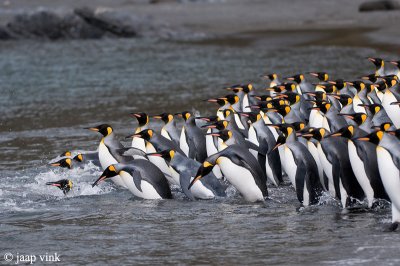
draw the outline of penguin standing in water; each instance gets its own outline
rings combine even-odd
[[[144,199],[171,199],[172,197],[171,191],[168,182],[162,172],[153,164],[146,160],[138,159],[128,164],[113,164],[107,167],[100,177],[93,183],[92,187],[96,186],[100,182],[108,178],[119,176],[129,190],[137,197]]]
[[[160,119],[166,124],[162,127],[161,131],[161,135],[168,139],[174,141],[178,146],[179,144],[179,132],[176,126],[175,120],[173,115],[169,113],[164,113],[157,115],[153,115],[152,117],[156,119]]]
[[[109,165],[113,164],[122,163],[129,163],[133,161],[132,157],[123,156],[118,152],[124,149],[124,147],[116,138],[113,129],[110,125],[106,124],[102,124],[96,127],[87,128],[92,131],[98,132],[103,135],[103,137],[100,142],[98,150],[99,157],[100,163],[103,169],[106,169]],[[115,176],[111,178],[114,183],[122,187],[126,188],[126,186],[119,176]]]
[[[73,182],[71,180],[67,179],[63,179],[55,182],[47,182],[46,185],[58,187],[64,194],[65,195],[71,190],[73,186]]]
[[[382,182],[389,197],[392,203],[392,224],[390,228],[392,231],[396,230],[400,222],[400,195],[399,191],[400,185],[400,141],[397,137],[379,130],[380,131],[373,132],[363,137],[355,138],[358,140],[371,142],[377,145],[376,150],[379,171],[382,179]]]
[[[79,153],[73,157],[73,159],[75,162],[82,163],[87,163],[91,162],[96,166],[101,167],[101,165],[99,159],[98,151],[93,151],[95,152],[87,152]]]
[[[246,148],[236,144],[228,146],[223,142],[225,149],[207,158],[203,163],[198,170],[195,178],[193,179],[188,188],[189,189],[200,179],[210,173],[215,165],[219,166],[224,176],[239,192],[243,196],[245,200],[250,202],[263,201],[268,195],[266,180],[266,177],[258,162]],[[229,134],[229,131],[223,131],[219,133],[219,137],[225,142],[229,139],[232,134]]]
[[[285,160],[285,169],[287,169],[287,173],[295,189],[299,201],[304,207],[318,203],[322,192],[322,186],[319,177],[318,168],[312,155],[308,150],[306,146],[298,141],[295,130],[291,125],[284,124],[278,127],[284,134],[279,136],[273,150],[284,144]]]
[[[135,133],[137,133],[143,130],[148,128],[149,121],[149,117],[146,113],[140,112],[138,113],[131,113],[132,116],[136,118],[138,122],[138,126],[135,131]],[[146,148],[145,142],[144,140],[140,138],[134,137],[133,139],[132,137],[132,142],[131,147],[139,149],[143,151],[144,152],[146,152]]]
[[[206,144],[206,140],[203,131],[199,128],[197,126],[195,122],[195,117],[189,112],[186,111],[178,114],[180,116],[185,120],[185,124],[182,128],[180,139],[180,147],[183,152],[190,158],[194,159],[202,163],[207,156]]]
[[[181,154],[177,153],[173,150],[166,150],[161,152],[155,153],[150,153],[146,155],[151,156],[158,156],[164,158],[169,165],[171,170],[174,174],[174,178],[177,178],[184,193],[190,199],[194,200],[194,198],[201,199],[212,199],[216,196],[220,196],[222,197],[226,196],[225,191],[226,187],[222,185],[216,177],[211,173],[206,176],[201,180],[193,185],[189,191],[188,187],[190,183],[196,175],[197,170],[202,164]]]

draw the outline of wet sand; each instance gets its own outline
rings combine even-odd
[[[400,11],[382,11],[362,13],[358,12],[358,6],[366,0],[338,0],[334,1],[324,0],[304,0],[300,1],[282,0],[278,1],[270,0],[215,0],[210,3],[205,2],[191,3],[177,3],[173,1],[161,1],[157,4],[149,4],[147,0],[119,0],[111,1],[107,0],[93,1],[74,0],[70,1],[52,0],[33,1],[29,0],[10,0],[8,5],[4,5],[0,12],[2,21],[6,20],[12,13],[42,8],[66,10],[87,5],[94,7],[111,8],[136,14],[149,16],[156,20],[164,22],[174,28],[184,27],[196,32],[204,33],[207,39],[199,41],[198,44],[213,44],[233,46],[246,46],[250,45],[286,47],[296,45],[332,45],[336,46],[369,47],[382,51],[400,54],[400,36],[397,31],[400,23]]]

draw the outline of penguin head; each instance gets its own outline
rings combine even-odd
[[[317,78],[322,82],[327,82],[329,79],[329,75],[325,72],[310,72],[309,74]]]
[[[385,122],[383,123],[378,126],[373,126],[370,128],[377,130],[385,131],[385,132],[389,131],[389,130],[392,126],[393,124],[390,122]]]
[[[83,154],[80,153],[76,155],[73,159],[74,160],[79,162],[83,162]]]
[[[216,103],[221,107],[227,104],[228,103],[227,100],[220,98],[212,98],[205,100],[208,102],[214,102]]]
[[[240,100],[238,95],[234,94],[228,94],[230,95],[226,95],[225,97],[218,98],[221,99],[226,100],[229,104],[233,105],[239,102],[239,100]]]
[[[326,137],[344,137],[350,139],[353,137],[354,133],[354,126],[350,125],[347,126],[342,128],[335,132],[331,134],[326,135]]]
[[[147,154],[147,156],[152,156],[161,157],[165,159],[165,160],[169,162],[174,158],[175,154],[175,150],[171,149],[167,149],[160,152],[150,153]]]
[[[384,66],[384,60],[380,58],[375,58],[371,57],[367,59],[372,62],[376,67],[378,69]]]
[[[55,166],[59,166],[59,167],[71,169],[72,167],[72,160],[69,158],[64,158],[54,163],[52,163],[49,165]]]
[[[384,134],[384,131],[379,130],[374,132],[373,132],[363,137],[359,137],[354,139],[355,140],[363,141],[367,141],[376,144],[377,146],[382,139]]]
[[[110,125],[106,124],[102,124],[96,127],[87,128],[90,130],[98,132],[104,136],[105,137],[109,135],[113,132],[113,128]]]
[[[273,99],[270,95],[253,95],[249,96],[252,97],[258,100],[259,101],[264,102],[269,101]]]
[[[186,121],[192,116],[192,113],[188,111],[184,111],[180,113],[175,114],[178,116],[183,118],[185,122]]]
[[[354,85],[353,86],[357,91],[358,92],[359,92],[365,89],[366,88],[366,84],[362,81],[354,81],[350,83]]]
[[[132,116],[136,118],[139,124],[139,127],[142,127],[148,124],[149,122],[149,117],[146,113],[140,112],[136,113],[131,113]]]
[[[347,114],[343,113],[338,115],[347,117],[348,118],[352,120],[358,124],[356,125],[361,125],[365,122],[368,117],[365,113],[359,112],[360,113]]]
[[[378,81],[371,85],[375,88],[380,91],[383,91],[388,88],[387,83],[386,84],[385,80],[382,80]]]
[[[286,138],[283,134],[279,134],[278,139],[277,137],[276,143],[270,152],[274,151],[276,149],[280,146],[285,144],[286,142]]]
[[[222,111],[222,113],[225,119],[226,119],[235,113],[233,111],[232,109],[226,109]]]
[[[299,122],[295,122],[290,124],[294,129],[296,131],[300,131],[304,129],[306,125],[306,123],[302,121],[297,121]]]
[[[285,78],[288,80],[294,81],[299,84],[305,80],[305,78],[303,74],[299,74],[289,77]]]
[[[291,111],[291,107],[288,105],[282,105],[277,108],[277,112],[283,116],[283,117],[287,115]]]
[[[212,170],[215,165],[214,164],[206,160],[203,163],[199,168],[194,179],[191,182],[188,187],[188,190],[190,190],[190,189],[196,181],[200,180],[202,177],[208,175]]]
[[[222,130],[216,133],[211,133],[211,135],[215,136],[220,137],[223,141],[224,142],[228,141],[233,135],[232,131],[228,130],[224,129],[226,130]]]
[[[133,135],[126,137],[128,138],[132,138],[136,137],[141,138],[147,141],[148,141],[152,138],[154,134],[154,130],[150,129],[145,129]]]
[[[362,76],[361,79],[371,81],[373,83],[375,83],[377,81],[378,75],[377,77],[376,73],[374,73],[364,76]]]
[[[397,130],[389,131],[385,131],[389,134],[395,136],[399,139],[400,139],[400,129],[395,129]]]
[[[210,116],[206,117],[195,117],[195,119],[203,120],[203,121],[211,123],[215,122],[219,120],[219,117],[217,116]]]
[[[329,84],[332,84],[336,86],[336,89],[340,91],[341,90],[345,87],[347,86],[347,82],[346,82],[342,79],[338,79],[334,81],[328,81]]]
[[[272,74],[267,74],[263,76],[265,77],[272,81],[278,78],[278,75],[275,73],[270,73]]]
[[[330,84],[317,84],[316,87],[317,91],[319,89],[321,89],[327,93],[336,93],[337,91],[336,85]]]
[[[92,185],[92,187],[96,186],[99,183],[103,181],[108,178],[114,177],[114,176],[118,175],[118,173],[116,169],[115,165],[111,165],[107,167],[101,175]]]
[[[390,63],[396,66],[397,66],[398,69],[400,69],[400,61],[390,61]]]
[[[327,130],[325,128],[321,127],[322,128],[315,128],[309,132],[301,135],[304,137],[311,137],[319,141],[320,141],[324,138],[327,133]]]
[[[58,156],[61,157],[71,157],[72,153],[70,151],[66,151],[62,153]]]
[[[383,109],[383,106],[381,104],[377,104],[373,103],[375,104],[370,104],[368,105],[364,104],[360,104],[357,106],[361,106],[365,108],[366,109],[370,110],[370,112],[374,115],[376,114]]]
[[[352,97],[346,94],[339,94],[341,95],[335,94],[327,94],[335,98],[336,99],[340,102],[342,106],[346,106],[352,104],[353,102],[353,101]]]
[[[219,130],[223,130],[226,129],[229,124],[230,123],[226,120],[220,120],[216,121],[212,123],[202,126],[202,128],[215,128]]]
[[[295,133],[295,130],[293,125],[291,124],[268,124],[268,126],[271,126],[277,129],[279,129],[286,138],[290,136],[291,134]]]
[[[292,105],[300,101],[301,99],[300,95],[298,93],[291,91],[285,91],[287,92],[280,93],[274,98],[278,99],[283,98],[283,99],[287,99],[289,101],[290,105]]]
[[[160,119],[166,124],[170,122],[174,119],[173,115],[169,113],[161,113],[163,114],[155,115],[151,116],[156,119]]]
[[[313,102],[318,101],[322,101],[326,100],[326,92],[323,90],[316,90],[318,91],[310,92],[305,92],[306,95],[310,95],[310,96],[314,97],[315,101]],[[305,101],[309,101],[311,100],[307,100]]]
[[[386,83],[387,87],[389,87],[389,88],[394,86],[398,84],[399,82],[399,80],[397,76],[395,75],[389,75],[381,78],[383,78],[383,79]]]
[[[247,93],[251,92],[254,88],[253,85],[249,83],[250,84],[243,85],[242,87],[244,92]]]
[[[47,182],[46,185],[53,186],[55,186],[62,190],[64,194],[67,194],[73,187],[73,182],[71,180],[67,179],[63,179],[55,182]]]
[[[279,93],[285,90],[285,85],[277,85],[272,87],[266,88],[267,91]],[[294,84],[293,82],[292,84]]]
[[[312,107],[308,109],[314,110],[318,110],[324,113],[325,115],[328,112],[331,107],[331,103],[324,101],[320,103],[318,103],[318,106]]]
[[[256,122],[262,118],[261,114],[256,112],[239,112],[239,113],[241,116],[248,117],[248,118],[251,123],[255,123]]]

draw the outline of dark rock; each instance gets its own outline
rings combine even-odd
[[[371,1],[363,3],[359,6],[359,10],[360,12],[377,11],[384,11],[395,10],[400,9],[400,4],[397,2],[395,1],[385,0],[383,1]]]
[[[13,39],[13,38],[5,27],[1,26],[0,27],[0,40],[6,40]]]

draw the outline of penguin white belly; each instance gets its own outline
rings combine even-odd
[[[250,171],[233,163],[229,158],[223,157],[222,156],[218,159],[218,163],[220,167],[222,172],[227,179],[241,194],[247,201],[252,202],[260,201],[264,201],[263,195],[260,189],[257,185]]]
[[[163,127],[161,130],[161,135],[166,138],[172,141],[172,140],[166,129]]]
[[[145,140],[141,138],[135,137],[132,140],[132,142],[131,147],[139,149],[145,152],[146,152],[146,147]]]
[[[279,146],[278,149],[279,154],[282,168],[282,171],[285,173],[287,173],[286,167],[285,156],[285,150],[283,146]]]
[[[186,156],[189,156],[189,147],[187,142],[186,137],[185,127],[182,127],[182,129],[180,137],[180,146],[181,150],[185,153]]]
[[[218,152],[217,148],[215,147],[214,142],[213,136],[209,135],[206,135],[206,146],[207,156],[210,156]],[[207,133],[211,133],[211,131],[207,131]]]
[[[136,186],[133,180],[133,178],[129,173],[124,171],[120,171],[119,175],[125,184],[131,192],[133,194],[137,197],[139,197],[145,199],[160,199],[162,198],[158,193],[154,187],[148,182],[144,180],[141,180],[141,185],[140,187],[142,191],[139,190]]]
[[[392,222],[400,222],[400,195],[399,191],[400,185],[400,174],[399,170],[394,163],[392,158],[390,154],[387,150],[382,147],[378,146],[377,149],[377,154],[378,166],[382,181],[385,189],[392,203],[392,217]],[[395,212],[393,212],[393,209],[395,209]]]
[[[371,185],[365,170],[363,161],[358,156],[356,147],[352,141],[348,141],[348,150],[350,162],[354,173],[358,182],[362,188],[367,198],[368,203],[368,207],[372,207],[372,205],[374,197],[374,192]]]
[[[322,185],[325,190],[326,190],[324,180],[323,170],[319,157],[317,148],[312,142],[308,141],[307,144],[308,149],[313,157],[316,163],[318,171],[319,178]]]
[[[251,112],[251,108],[248,106],[250,106],[249,101],[248,94],[245,94],[243,98],[242,105],[242,110],[245,112]]]
[[[331,131],[328,120],[325,116],[323,116],[322,127],[329,131]]]
[[[179,187],[179,177],[177,183],[173,177],[169,167],[165,161],[166,160],[161,157],[153,156],[147,156],[149,157],[149,161],[151,162],[159,168],[164,174],[167,179],[170,183],[171,184],[178,185]],[[149,153],[155,153],[156,151],[154,147],[154,146],[149,143],[146,146],[146,152]]]
[[[365,113],[366,115],[366,111],[364,107],[360,106],[359,105],[359,104],[363,104],[363,103],[357,94],[356,94],[353,99],[353,108],[356,113],[360,113],[358,112]]]
[[[336,193],[333,180],[332,166],[331,164],[326,157],[325,153],[323,151],[320,143],[318,143],[317,147],[319,159],[321,163],[323,170],[326,175],[328,179],[328,190],[332,197],[336,197]]]
[[[259,143],[257,137],[256,132],[253,126],[250,126],[248,134],[248,140],[258,146],[259,146]],[[258,156],[258,152],[253,150],[253,149],[248,150],[252,153],[255,158],[259,157]]]
[[[239,115],[236,113],[234,115],[235,121],[237,125],[239,128],[240,129],[244,130],[245,128],[243,125]]]
[[[384,95],[382,102],[382,106],[383,106],[387,114],[393,123],[393,124],[397,129],[400,128],[400,109],[399,105],[391,105],[392,102],[396,102],[397,100],[391,91],[387,90],[385,94]]]
[[[323,121],[324,117],[321,113],[320,111],[316,110],[314,111],[317,111],[314,116],[313,119],[312,123],[310,123],[310,127],[313,127],[318,128],[323,127]]]
[[[172,184],[175,184],[180,185],[180,174],[178,172],[177,173],[173,167],[169,166],[169,171],[170,169],[171,176],[166,179]]]
[[[307,188],[306,181],[304,182],[303,195],[303,206],[308,206],[310,205],[309,192]]]
[[[382,102],[384,95],[382,92],[375,88],[374,89],[380,101]]]
[[[339,184],[341,199],[342,207],[345,208],[346,208],[346,203],[348,196],[347,192],[343,186],[341,179],[340,178]]]
[[[213,199],[215,196],[213,192],[206,187],[205,187],[201,181],[194,183],[190,190],[195,198],[202,199]],[[193,177],[192,176],[190,181],[191,181],[195,178]]]
[[[297,170],[297,166],[294,159],[292,151],[285,145],[284,149],[285,159],[286,168],[286,172],[294,188],[296,189],[296,184],[295,179]]]
[[[113,164],[117,164],[118,163],[116,159],[111,155],[108,149],[102,140],[99,145],[98,153],[99,155],[99,160],[101,165],[104,171],[109,165]],[[121,179],[119,175],[112,177],[111,180],[116,184],[122,187],[127,188],[123,181]]]

